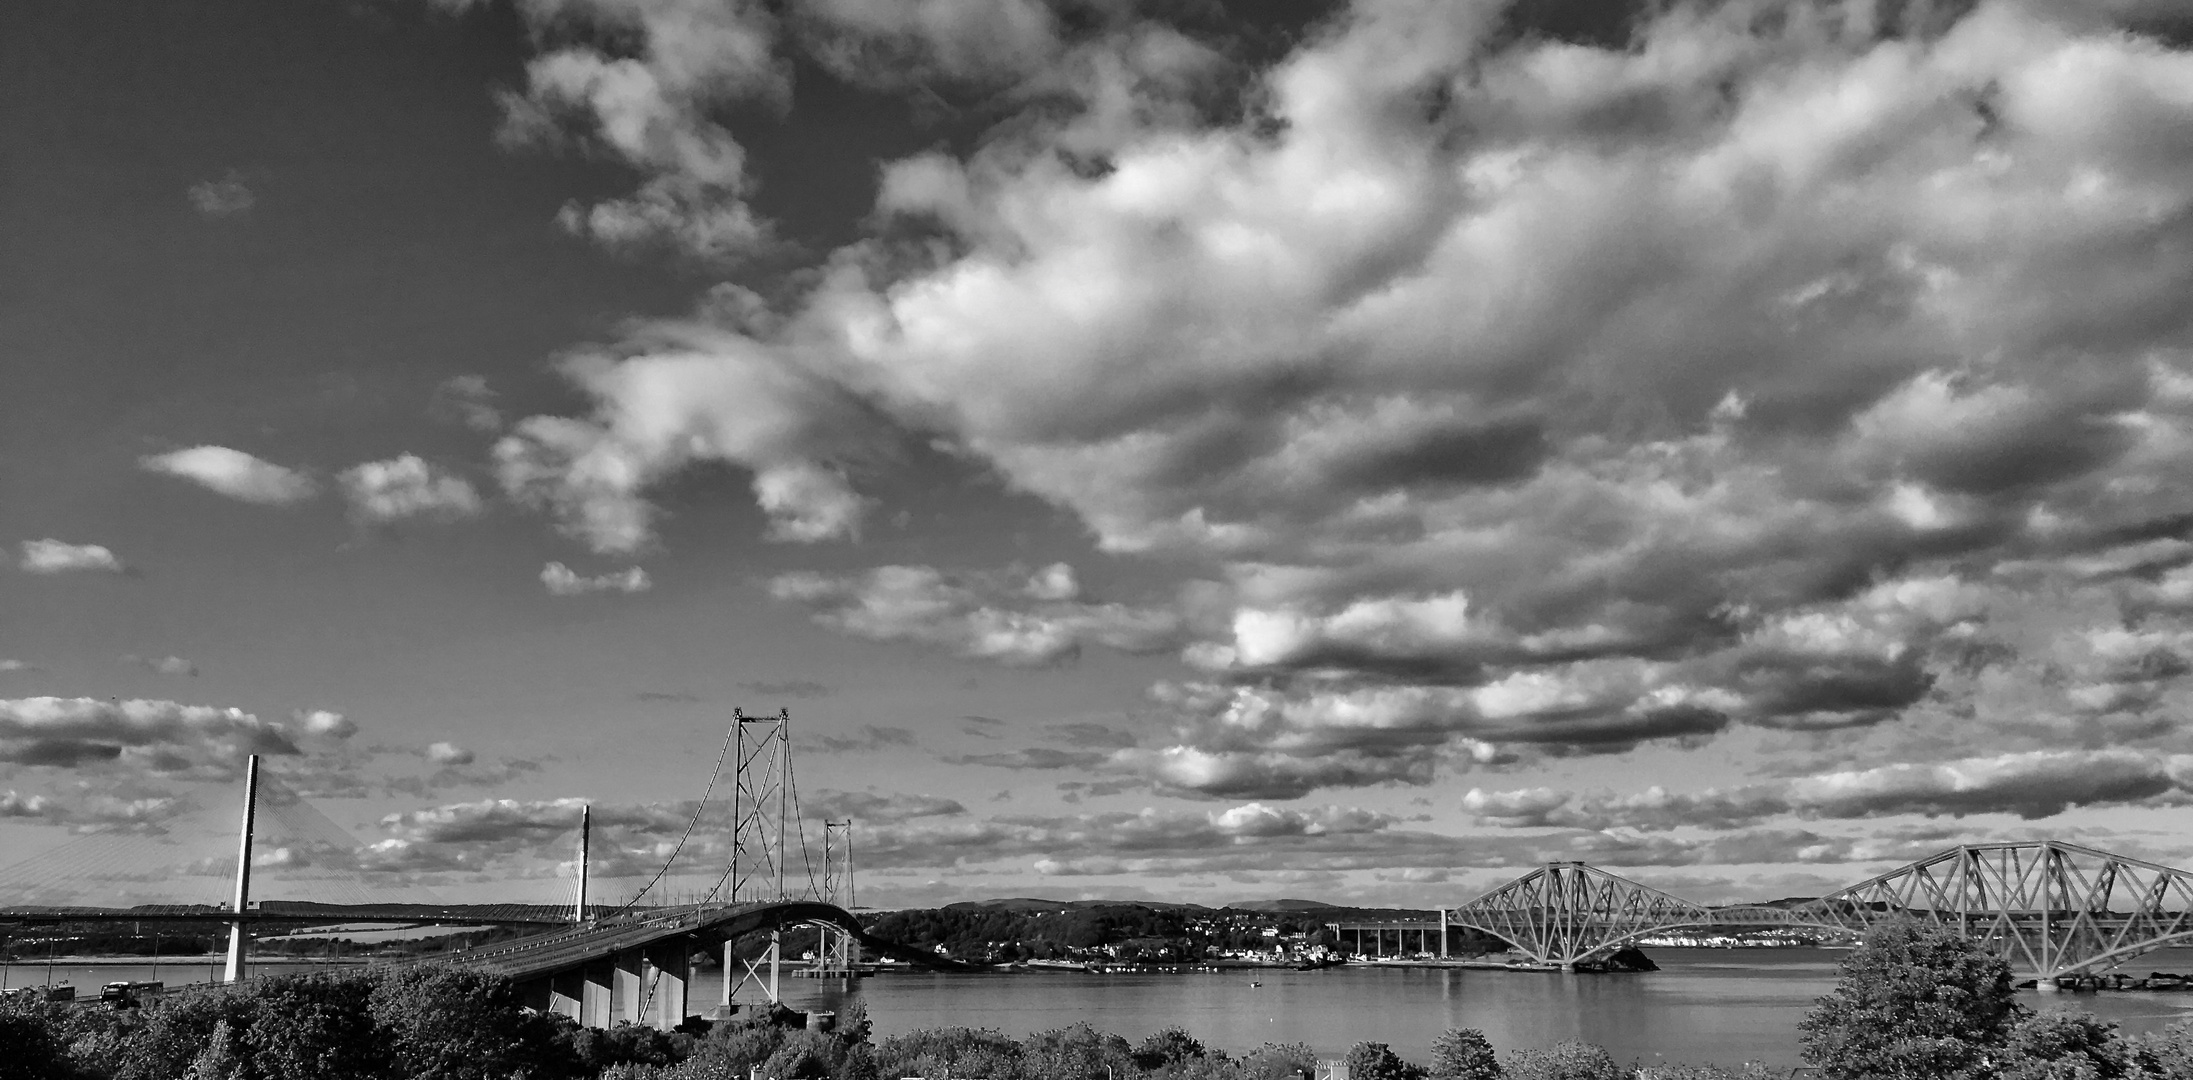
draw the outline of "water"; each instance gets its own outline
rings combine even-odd
[[[1052,971],[1005,974],[887,973],[858,983],[878,1038],[922,1027],[987,1026],[1015,1036],[1083,1021],[1135,1041],[1166,1027],[1182,1026],[1210,1046],[1241,1053],[1267,1041],[1308,1043],[1323,1056],[1337,1057],[1358,1040],[1385,1042],[1410,1061],[1427,1062],[1432,1041],[1450,1027],[1477,1027],[1502,1051],[1575,1039],[1606,1046],[1621,1061],[1798,1064],[1797,1024],[1816,998],[1832,989],[1841,952],[1805,949],[1650,949],[1663,971],[1604,975],[1352,967],[1310,972],[1233,970],[1180,974],[1092,974]],[[2129,1031],[2151,1031],[2193,1014],[2193,994],[2126,993],[2037,995],[2020,995],[2035,1007],[2066,1006],[2092,1011]],[[218,977],[218,961],[162,964],[157,976],[144,964],[56,964],[53,980],[73,982],[83,996],[107,981],[161,979],[172,986]],[[845,995],[831,982],[785,978],[784,1001],[796,1008],[841,1008]],[[2193,950],[2169,950],[2133,961],[2125,970],[2193,972]],[[698,1011],[719,999],[720,975],[697,972],[691,999]],[[43,983],[45,965],[18,963],[5,973],[10,987]],[[318,965],[259,965],[259,971],[309,970]]]

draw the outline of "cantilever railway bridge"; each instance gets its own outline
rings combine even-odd
[[[1796,904],[1705,906],[1577,862],[1550,863],[1459,907],[1442,912],[1442,924],[1472,928],[1499,937],[1539,965],[1572,969],[1651,935],[1689,929],[1812,928],[1850,936],[1884,920],[1911,918],[1954,929],[2051,987],[2060,979],[2101,971],[2155,949],[2193,940],[2193,873],[2072,844],[2041,841],[1960,846],[1810,901]]]

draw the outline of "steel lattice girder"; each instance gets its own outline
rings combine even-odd
[[[1449,922],[1493,933],[1542,964],[1572,965],[1657,932],[1705,927],[1748,928],[1803,925],[1854,934],[1877,922],[1906,916],[1949,926],[2042,979],[2107,969],[2136,955],[2193,938],[2193,874],[2080,846],[2043,841],[1957,847],[1807,903],[1787,908],[1752,905],[1706,907],[1577,862],[1551,863],[1450,912]]]

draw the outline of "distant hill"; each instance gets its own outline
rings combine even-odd
[[[963,901],[943,906],[945,910],[972,910],[999,911],[1020,914],[1113,907],[1134,907],[1158,910],[1210,910],[1199,905],[1128,899],[1108,900],[1079,900],[1067,901],[1030,898],[997,898],[978,901]]]
[[[1294,912],[1328,910],[1345,906],[1325,902],[1303,899],[1284,899],[1239,902],[1225,905],[1231,909],[1264,912]]]

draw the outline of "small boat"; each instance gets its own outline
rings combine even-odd
[[[1247,984],[1252,988],[1257,988],[1263,986],[1262,982],[1252,980]]]

